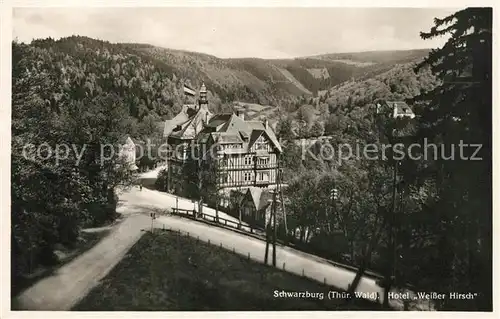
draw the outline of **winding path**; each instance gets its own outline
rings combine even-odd
[[[136,186],[129,190],[120,194],[120,204],[119,211],[125,216],[124,220],[113,229],[110,234],[95,246],[66,265],[62,266],[55,274],[40,281],[23,292],[17,299],[20,309],[27,310],[69,310],[96,286],[122,258],[147,229],[151,228],[151,220],[148,213],[154,210],[163,210],[174,207],[176,203],[175,196],[144,188],[141,192]],[[241,234],[222,228],[212,226],[184,218],[172,216],[160,216],[155,222],[155,227],[177,229],[205,240],[232,250],[257,261],[263,262],[264,258],[265,242],[258,239]],[[277,246],[277,263],[280,268],[284,266],[286,271],[305,276],[318,281],[327,283],[338,288],[347,289],[348,284],[353,280],[356,273],[330,264],[318,257],[302,253],[288,247]],[[370,278],[363,278],[358,287],[358,291],[379,293],[382,299],[382,289]],[[180,199],[178,204],[180,208],[190,209],[194,206],[191,200]],[[402,309],[402,303],[398,300],[390,300],[391,306]],[[204,208],[205,213],[214,213],[213,210]],[[220,213],[223,218],[233,218],[225,214]],[[147,172],[147,177],[153,173]]]

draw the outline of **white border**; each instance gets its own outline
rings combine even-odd
[[[498,261],[498,245],[493,244],[493,283],[494,313],[448,312],[419,313],[413,312],[356,312],[352,311],[326,312],[40,312],[10,311],[10,164],[11,78],[12,7],[80,7],[84,6],[103,7],[152,7],[159,6],[196,7],[200,6],[221,7],[409,7],[442,7],[460,8],[470,6],[494,7],[493,30],[498,30],[500,16],[495,1],[487,0],[476,1],[468,0],[445,1],[415,0],[402,2],[401,0],[385,0],[375,3],[368,0],[342,1],[314,0],[274,0],[270,1],[256,0],[226,0],[190,1],[114,0],[105,1],[89,0],[4,1],[0,0],[0,38],[1,44],[0,63],[0,99],[0,114],[2,122],[0,129],[0,178],[0,194],[2,235],[1,266],[2,310],[0,318],[82,318],[94,317],[115,318],[162,318],[166,317],[183,318],[235,318],[257,317],[274,318],[296,318],[300,317],[317,318],[358,318],[362,317],[383,318],[398,316],[411,317],[446,318],[495,317],[500,305],[496,294],[499,281],[495,271]],[[498,36],[494,31],[493,73],[493,105],[497,105],[499,100],[498,63]],[[493,167],[500,167],[498,159],[497,127],[500,123],[498,109],[493,107]],[[498,174],[493,173],[493,198],[500,198]],[[498,219],[494,218],[495,214],[498,210],[498,203],[494,200],[493,207],[493,235],[498,231]]]

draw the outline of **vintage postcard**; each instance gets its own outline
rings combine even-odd
[[[271,311],[385,312],[493,312],[493,286],[493,42],[494,10],[491,3],[463,5],[451,2],[435,7],[362,6],[344,7],[282,4],[278,6],[191,5],[132,4],[108,6],[47,6],[32,2],[6,7],[9,25],[1,30],[9,59],[2,62],[2,72],[8,72],[10,109],[10,145],[5,145],[10,194],[6,199],[7,266],[10,272],[8,316],[25,316],[27,311],[71,311],[68,316],[84,312],[169,312],[168,317],[184,311],[196,311],[195,316],[238,314],[257,317]]]

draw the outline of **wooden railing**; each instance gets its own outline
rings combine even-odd
[[[229,219],[223,218],[219,216],[219,217],[204,213],[200,213],[194,209],[190,210],[186,209],[174,208],[172,210],[172,214],[175,215],[187,217],[193,219],[202,219],[210,222],[222,224],[227,227],[235,229],[241,229],[243,224]],[[255,229],[250,225],[244,225],[250,228],[250,232],[253,233]]]

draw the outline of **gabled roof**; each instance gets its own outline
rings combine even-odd
[[[242,139],[247,139],[249,137],[247,132],[241,131],[240,130],[240,135]]]
[[[264,133],[278,151],[282,153],[282,149],[271,126],[259,121],[245,121],[240,117],[233,113],[226,113],[213,115],[204,104],[192,115],[194,109],[189,105],[184,105],[182,111],[171,120],[165,121],[164,136],[170,136],[182,139],[196,139],[201,142],[207,142],[211,133],[227,133],[218,136],[212,135],[215,141],[222,143],[238,143],[249,142],[247,147],[245,143],[245,148],[251,147],[258,137]]]
[[[235,114],[233,113],[231,116],[222,127],[219,131],[222,132],[229,132],[238,133],[242,131],[249,133],[249,129],[245,121]]]
[[[262,189],[257,187],[249,187],[247,192],[252,200],[255,208],[258,209],[260,206],[260,198],[262,193]]]
[[[265,132],[269,138],[273,143],[280,153],[282,152],[282,149],[280,144],[274,132],[270,126],[265,131]]]
[[[230,118],[232,114],[230,113],[227,113],[223,114],[217,114],[212,117],[208,123],[208,125],[206,126],[213,127],[217,127],[227,122]]]
[[[270,205],[273,198],[273,194],[268,190],[256,187],[249,187],[246,194],[247,195],[247,199],[251,199],[252,203],[257,210],[261,210],[264,209]]]
[[[168,135],[183,139],[193,139],[197,137],[197,136],[203,129],[206,121],[210,119],[214,115],[205,107],[200,107],[193,116],[190,117],[187,121],[180,125],[181,129],[177,131],[173,131]]]
[[[259,129],[264,130],[265,128],[265,124],[260,121],[250,120],[252,121],[246,121],[247,125],[248,125],[253,129]]]
[[[265,131],[261,130],[253,130],[250,137],[249,142],[249,146],[247,147],[251,148],[252,146],[256,141],[263,133]]]
[[[263,130],[266,134],[267,136],[272,142],[279,151],[279,152],[283,152],[280,144],[273,130],[269,124],[267,127],[260,121],[247,121],[248,125],[254,130]]]
[[[184,105],[182,108],[181,112],[178,113],[175,117],[170,120],[166,120],[164,123],[163,135],[164,137],[168,137],[173,131],[176,127],[181,125],[187,122],[190,118],[188,114],[188,109],[192,106],[188,105]]]
[[[125,136],[121,136],[118,140],[118,142],[120,145],[124,145],[128,144],[130,145],[135,144],[133,138],[132,138],[128,135],[123,135]]]
[[[261,195],[259,203],[259,210],[261,210],[271,205],[271,203],[273,199],[273,194],[270,192],[266,190],[264,190]]]
[[[243,141],[239,135],[223,132],[213,132],[215,133],[211,133],[215,142],[221,144],[227,144],[242,143]]]
[[[231,133],[236,135],[240,135],[241,138],[248,136],[250,137],[249,144],[249,148],[253,144],[258,137],[263,133],[270,139],[275,148],[277,148],[279,152],[283,152],[274,132],[270,126],[266,126],[260,121],[245,121],[240,117],[233,113],[234,114],[222,114],[214,116],[208,124],[213,127],[217,127],[221,126],[217,132]],[[225,123],[222,121],[225,120]],[[213,123],[212,125],[209,123]]]

